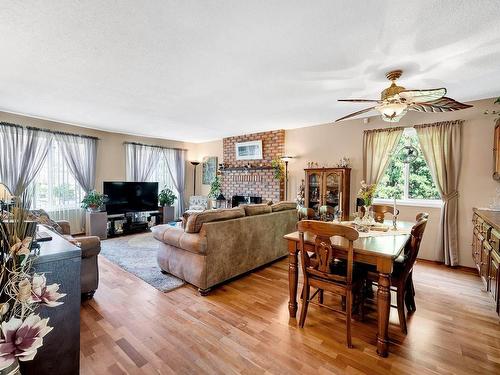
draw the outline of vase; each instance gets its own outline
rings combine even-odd
[[[98,212],[100,211],[100,207],[98,206],[90,206],[86,209],[90,212]]]
[[[21,374],[18,360],[16,359],[11,365],[1,370],[0,371],[0,375],[19,375]]]
[[[373,209],[371,205],[365,205],[367,206],[363,206],[364,212],[362,219],[363,221],[367,222],[371,222],[373,218]]]

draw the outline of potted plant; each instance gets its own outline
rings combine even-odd
[[[215,208],[216,206],[216,200],[221,194],[221,186],[220,179],[218,175],[215,175],[215,176],[210,186],[210,190],[208,196],[211,202],[211,207]]]
[[[107,200],[107,196],[98,192],[94,190],[92,190],[87,194],[81,202],[81,207],[91,212],[98,212],[106,201]]]
[[[174,203],[177,198],[171,189],[165,186],[160,192],[158,198],[160,207],[162,207],[163,213],[163,223],[167,223],[174,220],[175,216],[175,210],[173,206]]]
[[[273,174],[275,179],[280,181],[284,180],[285,176],[285,165],[284,161],[280,158],[275,158],[277,159],[272,160],[271,166],[273,169]]]

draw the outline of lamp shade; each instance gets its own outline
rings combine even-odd
[[[292,156],[282,156],[280,159],[285,162],[288,162],[295,157]]]

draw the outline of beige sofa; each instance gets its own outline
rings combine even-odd
[[[228,209],[210,210],[190,215],[185,224],[185,228],[166,225],[160,225],[153,228],[153,235],[160,242],[157,256],[158,264],[164,272],[174,275],[198,287],[201,295],[205,295],[216,285],[287,255],[287,246],[283,236],[295,230],[297,221],[297,214],[295,202],[281,202],[273,205],[261,204]]]

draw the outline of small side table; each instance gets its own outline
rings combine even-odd
[[[87,236],[98,236],[102,240],[107,239],[107,212],[86,212],[86,224],[85,228]]]

